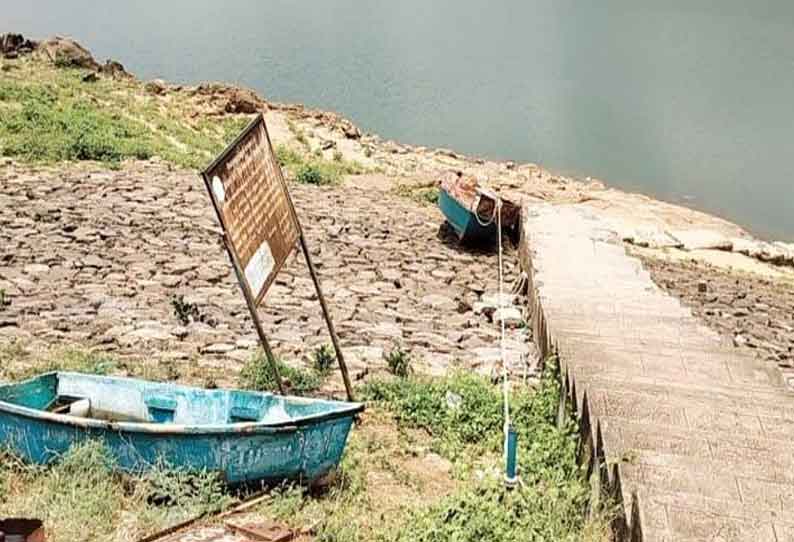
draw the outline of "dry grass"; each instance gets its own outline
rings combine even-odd
[[[54,542],[85,542],[101,540],[134,540],[204,512],[219,509],[229,505],[233,500],[215,475],[199,473],[190,474],[159,467],[144,475],[135,477],[120,474],[115,470],[113,461],[101,444],[91,441],[72,449],[54,465],[45,467],[27,465],[8,453],[0,452],[0,517],[36,517],[43,520],[50,540]]]

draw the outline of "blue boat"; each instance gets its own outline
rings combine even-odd
[[[5,447],[32,463],[47,464],[62,456],[73,445],[92,439],[103,441],[121,470],[137,473],[162,464],[185,470],[219,472],[230,485],[254,482],[279,482],[285,480],[313,481],[334,469],[341,459],[355,415],[364,409],[363,404],[292,397],[238,390],[210,390],[124,378],[54,372],[21,382],[0,386],[0,448]]]
[[[476,242],[495,238],[496,234],[496,226],[495,222],[479,222],[473,211],[465,207],[443,188],[439,192],[439,197],[438,204],[447,221],[456,233],[459,239]]]
[[[461,241],[478,243],[495,240],[497,235],[497,218],[496,213],[498,196],[492,192],[481,188],[475,179],[463,177],[460,173],[453,173],[440,180],[438,204],[447,221]],[[502,199],[500,206],[503,231],[509,231],[516,227],[519,216],[519,208],[510,201]]]

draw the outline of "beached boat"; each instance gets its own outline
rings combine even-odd
[[[480,242],[493,241],[497,236],[496,203],[499,198],[495,193],[479,185],[476,179],[464,177],[458,173],[450,173],[442,178],[439,183],[439,195],[438,204],[447,221],[462,241]],[[501,217],[503,231],[508,232],[517,226],[520,212],[519,207],[507,200],[501,199]]]
[[[63,454],[73,445],[93,438],[103,441],[121,469],[133,472],[144,471],[153,465],[165,465],[182,469],[220,472],[229,484],[259,481],[271,482],[292,479],[313,480],[322,476],[337,466],[343,453],[354,416],[365,408],[361,404],[281,396],[240,390],[210,390],[131,379],[58,372],[17,383],[0,386],[0,448],[6,447],[32,463],[47,464]]]

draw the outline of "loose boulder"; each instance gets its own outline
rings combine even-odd
[[[21,34],[10,33],[0,34],[0,54],[8,58],[13,58],[23,54],[29,53],[36,49],[37,43],[27,39],[25,39]]]
[[[238,113],[249,114],[256,113],[260,108],[264,109],[264,104],[257,94],[249,89],[239,88],[232,88],[227,94],[227,101],[225,107],[226,113]]]
[[[132,75],[128,72],[127,72],[122,64],[116,61],[108,59],[105,64],[100,67],[99,70],[103,75],[117,79],[125,79],[132,78]]]
[[[38,49],[40,55],[54,64],[59,67],[84,68],[82,69],[98,70],[100,66],[94,59],[89,51],[71,38],[57,36],[48,39],[40,43]]]
[[[340,128],[347,139],[359,140],[362,136],[360,129],[352,123],[346,120],[341,120],[339,123]]]
[[[249,89],[236,87],[228,85],[216,83],[206,83],[198,86],[191,92],[195,95],[202,96],[211,110],[218,114],[229,113],[235,113],[250,114],[262,111],[266,111],[268,108],[266,101],[253,91]]]
[[[151,94],[158,95],[164,95],[167,91],[167,86],[164,80],[156,79],[146,82],[144,86],[145,91]]]

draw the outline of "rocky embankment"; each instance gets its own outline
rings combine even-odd
[[[258,343],[219,238],[214,219],[201,179],[191,172],[176,172],[160,162],[130,164],[121,171],[75,167],[36,169],[10,164],[0,170],[0,287],[5,293],[5,304],[0,310],[0,340],[21,342],[31,347],[77,344],[112,353],[122,358],[214,367],[237,367],[252,355]],[[406,198],[365,188],[354,186],[322,188],[296,184],[291,187],[350,365],[357,376],[385,367],[384,357],[395,348],[407,349],[424,372],[440,373],[458,365],[488,372],[499,355],[494,293],[498,291],[496,254],[462,249],[442,226],[443,218],[434,207],[418,206]],[[296,252],[267,295],[262,318],[278,353],[287,361],[308,360],[315,347],[330,342],[303,258]],[[517,368],[524,361],[534,364],[520,312],[505,315],[511,328],[510,348]],[[506,279],[513,282],[518,275],[516,259],[508,258]]]
[[[178,105],[187,112],[186,122],[265,112],[273,142],[332,161],[338,155],[360,164],[370,174],[323,188],[294,184],[292,189],[317,259],[342,339],[357,375],[383,365],[383,354],[400,345],[408,349],[432,372],[458,365],[483,368],[495,358],[498,334],[493,319],[496,267],[495,255],[463,249],[444,234],[440,212],[411,198],[414,190],[432,187],[440,174],[453,169],[478,177],[513,200],[580,206],[606,219],[617,241],[641,247],[657,281],[696,306],[709,324],[735,338],[739,348],[755,348],[780,364],[791,363],[790,314],[774,297],[774,290],[793,272],[794,245],[754,239],[740,227],[707,214],[608,188],[598,180],[565,178],[534,164],[494,161],[460,155],[454,151],[411,146],[364,133],[350,121],[334,113],[268,101],[250,90],[213,82],[190,87],[157,80],[139,84],[118,61],[98,62],[74,40],[58,37],[38,42],[8,34],[0,36],[0,53],[11,62],[28,57],[53,65],[84,70],[83,79],[104,78],[134,83],[124,89],[162,108]],[[0,290],[4,290],[0,318],[0,341],[20,341],[38,347],[74,343],[110,351],[122,357],[209,366],[247,360],[257,344],[214,228],[214,220],[197,176],[156,160],[125,163],[118,172],[101,165],[36,167],[7,160],[0,168]],[[265,320],[280,353],[288,359],[307,358],[313,348],[327,340],[311,285],[300,260],[293,257],[266,301]],[[532,360],[520,317],[512,316],[512,352]],[[763,296],[744,295],[753,279],[735,277],[734,268],[749,269],[769,282],[754,289]],[[510,280],[517,277],[514,258],[508,258]],[[713,276],[706,293],[692,289]],[[188,312],[182,319],[175,300]],[[692,272],[681,260],[700,266]],[[745,307],[742,300],[749,296],[754,305]]]

